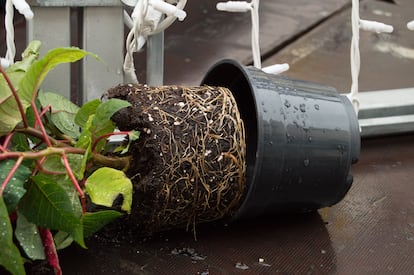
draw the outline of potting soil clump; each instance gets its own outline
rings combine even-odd
[[[245,183],[245,138],[244,127],[235,101],[230,91],[226,88],[205,86],[201,87],[188,87],[172,86],[152,87],[128,84],[118,86],[108,91],[107,97],[125,99],[133,105],[114,114],[113,119],[120,130],[140,130],[140,138],[132,144],[130,151],[133,159],[127,173],[134,185],[134,197],[132,213],[130,219],[142,232],[154,232],[177,227],[194,226],[198,223],[216,220],[233,214],[239,207],[243,199],[246,188]]]

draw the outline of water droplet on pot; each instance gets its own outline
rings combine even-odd
[[[314,105],[315,110],[319,110],[320,108],[321,107],[317,104]]]
[[[310,162],[310,160],[309,159],[305,159],[304,162],[304,166],[307,167],[309,166]]]
[[[300,107],[299,107],[301,111],[302,112],[306,112],[306,105],[304,104],[300,104]]]
[[[289,101],[287,100],[286,99],[284,103],[285,107],[289,108],[291,105]]]
[[[340,153],[343,154],[345,149],[343,145],[338,145],[337,148]]]
[[[272,146],[273,144],[272,140],[271,142],[270,140],[269,145]]]
[[[312,142],[312,137],[310,135],[308,138],[309,143],[310,142]]]
[[[267,109],[263,109],[263,112],[266,113],[267,113]]]

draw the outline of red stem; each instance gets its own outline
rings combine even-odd
[[[85,195],[78,182],[74,175],[69,163],[68,159],[65,153],[62,154],[62,159],[68,174],[72,182],[80,197],[81,202],[83,211],[85,214],[86,210],[86,204]]]
[[[22,162],[24,158],[25,157],[21,157],[23,156],[19,157],[14,165],[4,180],[1,186],[0,193],[0,197],[2,196],[5,189],[7,185],[12,178],[15,173]]]
[[[4,77],[12,93],[13,97],[14,97],[18,107],[23,123],[26,129],[28,126],[28,122],[25,115],[25,109],[24,109],[16,90],[15,89],[10,79],[3,68],[0,65],[0,72]]]
[[[45,128],[41,119],[41,117],[37,109],[37,107],[35,103],[35,98],[33,98],[31,104],[31,106],[35,115],[35,124],[38,125],[42,134],[42,137],[47,146],[51,148],[52,144],[47,133],[46,132]]]
[[[49,264],[54,270],[56,275],[62,275],[62,271],[59,262],[58,254],[57,253],[52,234],[49,229],[39,227],[39,232],[42,239],[43,247],[44,245],[44,250],[48,260]]]
[[[51,109],[51,105],[47,105],[41,112],[39,115],[41,117],[43,117],[46,112],[50,109]],[[38,124],[38,122],[36,119],[35,123],[34,128],[37,128]]]
[[[16,211],[13,211],[9,216],[10,222],[12,223],[16,222],[17,218],[17,214]]]
[[[6,136],[3,144],[3,147],[6,151],[8,146],[8,145],[14,134],[14,132],[10,133]]]
[[[43,162],[46,158],[46,156],[43,156],[40,160],[36,161],[36,166],[33,171],[32,174],[32,176],[36,174],[37,174],[38,171],[43,169],[42,168],[41,166]]]
[[[117,132],[114,132],[105,134],[98,137],[94,142],[92,148],[92,152],[95,152],[96,147],[98,143],[102,140],[111,136],[118,135],[127,135],[131,132],[129,131],[121,131]]]

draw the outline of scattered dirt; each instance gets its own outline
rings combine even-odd
[[[118,86],[109,90],[104,97],[111,98],[121,98],[129,101],[133,106],[120,111],[112,117],[120,130],[138,130],[141,134],[139,140],[133,143],[131,151],[133,159],[127,173],[134,185],[134,199],[132,212],[129,219],[142,232],[154,232],[177,227],[194,227],[198,223],[211,221],[232,215],[239,207],[245,194],[245,138],[244,127],[235,101],[229,89],[218,87],[187,87],[173,86],[151,87],[144,85],[129,85]]]

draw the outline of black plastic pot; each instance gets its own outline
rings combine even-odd
[[[351,186],[353,179],[349,173],[351,164],[357,162],[360,152],[360,135],[358,121],[352,105],[346,97],[337,93],[335,89],[318,84],[267,74],[253,67],[247,67],[231,60],[223,60],[212,67],[203,80],[202,84],[229,88],[235,96],[240,112],[245,124],[247,149],[247,170],[246,174],[248,189],[247,194],[236,217],[251,217],[267,213],[291,210],[311,210],[333,205],[343,198]]]

